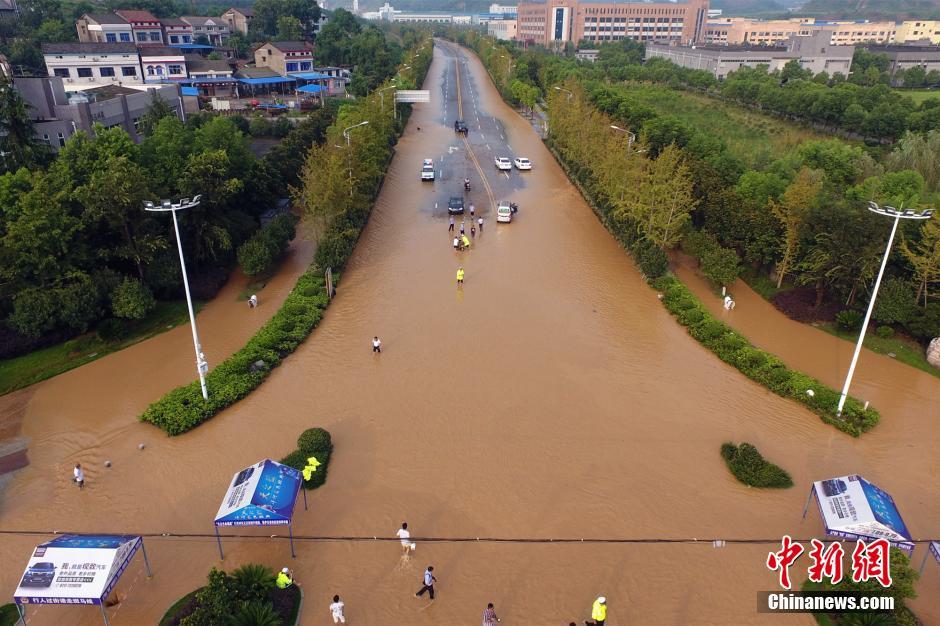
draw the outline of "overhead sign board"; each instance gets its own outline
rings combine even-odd
[[[286,525],[290,523],[296,497],[300,489],[302,479],[300,471],[285,465],[266,459],[235,474],[222,502],[215,519],[215,526]]]
[[[887,493],[858,475],[849,475],[815,482],[813,487],[828,534],[852,539],[861,538],[883,538],[904,549],[913,550],[914,546],[909,532],[892,497]]]
[[[395,101],[399,103],[426,103],[430,102],[430,94],[429,90],[399,90],[395,92]]]

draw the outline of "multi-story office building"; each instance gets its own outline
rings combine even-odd
[[[940,21],[914,20],[904,22],[898,26],[895,38],[895,43],[911,43],[926,40],[935,45],[940,44]]]
[[[816,20],[812,18],[796,18],[784,20],[762,20],[746,18],[731,17],[708,20],[704,30],[704,41],[709,44],[746,45],[772,45],[785,44],[791,36],[807,36],[820,32],[829,33],[831,45],[853,45],[870,42],[883,43],[895,41],[897,25],[893,22],[843,21],[839,22]]]
[[[492,20],[487,23],[487,31],[489,35],[501,40],[512,40],[516,38],[517,32],[517,20],[513,19],[502,19],[500,20]]]
[[[700,40],[706,21],[709,0],[690,0],[686,2],[620,3],[582,2],[578,0],[547,0],[540,3],[519,3],[517,18],[517,40],[549,46],[585,40],[593,42],[615,41],[625,39],[644,41],[691,43]]]

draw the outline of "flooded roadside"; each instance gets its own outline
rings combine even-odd
[[[468,253],[452,250],[446,215],[432,209],[437,197],[450,194],[456,181],[421,186],[420,161],[456,145],[442,94],[441,81],[455,81],[455,48],[437,49],[427,83],[433,102],[416,108],[335,302],[311,337],[252,395],[189,434],[171,439],[132,420],[155,389],[132,384],[169,354],[150,349],[112,369],[66,379],[50,389],[39,388],[27,406],[23,430],[33,434],[45,460],[18,474],[0,503],[0,526],[5,529],[212,533],[212,518],[233,472],[259,459],[287,454],[302,429],[320,425],[332,431],[335,448],[328,484],[310,497],[310,511],[296,513],[295,534],[389,536],[406,519],[415,536],[549,538],[775,538],[786,532],[805,537],[822,533],[818,517],[800,520],[810,480],[858,471],[893,494],[915,536],[929,535],[940,516],[940,502],[923,494],[932,461],[910,454],[907,440],[850,439],[807,411],[756,386],[701,347],[677,325],[567,180],[526,121],[502,103],[476,59],[467,55],[460,74],[479,114],[483,146],[531,158],[535,166],[523,179],[498,178],[482,148],[478,160],[496,195],[520,203],[518,220],[497,226],[487,205],[487,227]],[[329,596],[341,593],[356,624],[469,624],[491,600],[507,623],[544,624],[583,621],[592,599],[601,593],[610,599],[610,624],[813,624],[810,617],[755,615],[756,591],[772,589],[775,578],[763,565],[769,546],[660,544],[420,543],[412,561],[402,562],[395,543],[299,541],[297,561],[291,562],[285,541],[262,539],[226,541],[226,569],[254,560],[276,567],[289,563],[306,591],[303,624],[324,624]],[[198,585],[218,558],[214,538],[150,539],[155,578],[129,580],[115,624],[154,624],[173,601]],[[724,440],[749,441],[793,474],[796,488],[770,494],[746,488],[730,477],[717,451]],[[940,430],[907,415],[936,411],[907,394],[877,402],[884,415],[915,429],[917,445],[936,442]],[[46,606],[30,613],[31,624],[98,623],[97,611]],[[421,571],[430,563],[440,579],[439,598],[432,607],[414,597]],[[21,564],[36,537],[1,536],[0,560]],[[78,458],[95,469],[83,494],[67,482],[68,465]],[[162,374],[161,384],[191,377],[187,344],[180,342],[178,372]],[[937,597],[925,597],[915,607],[927,623],[940,620]],[[232,319],[199,327],[211,351],[210,331],[234,333]],[[0,573],[0,587],[11,589],[21,571],[17,565]],[[488,118],[498,118],[506,143],[497,145],[496,125],[485,126]],[[467,269],[462,290],[453,283],[457,266]],[[371,353],[371,336],[382,337],[382,355]],[[919,588],[927,591],[939,578],[930,572]]]

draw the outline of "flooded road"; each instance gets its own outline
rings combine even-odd
[[[24,418],[24,433],[34,437],[33,466],[17,475],[0,504],[0,528],[211,534],[213,517],[233,472],[261,458],[284,456],[307,426],[324,426],[332,432],[335,447],[328,484],[310,495],[310,511],[296,511],[294,534],[388,538],[407,519],[415,537],[590,538],[771,538],[821,535],[818,515],[800,519],[811,480],[857,471],[894,495],[914,536],[935,535],[940,503],[926,483],[940,468],[921,451],[940,431],[918,416],[911,441],[852,439],[751,382],[698,345],[675,323],[545,150],[527,122],[502,103],[477,59],[451,45],[438,46],[426,84],[432,102],[416,106],[369,223],[343,278],[338,297],[313,335],[251,396],[192,432],[172,440],[132,419],[151,397],[130,387],[114,397],[105,371],[100,394],[85,367],[36,387]],[[756,615],[756,591],[774,589],[776,579],[763,565],[769,546],[697,544],[420,543],[412,560],[403,561],[394,542],[300,542],[292,567],[305,592],[302,624],[327,624],[329,597],[342,594],[351,624],[385,625],[476,624],[486,602],[493,601],[504,623],[522,625],[583,622],[596,595],[609,597],[609,624],[813,624],[810,617]],[[213,537],[147,539],[156,577],[148,581],[135,563],[117,592],[123,600],[112,624],[154,624],[171,602],[201,583],[218,557]],[[725,440],[748,440],[792,473],[797,487],[783,492],[759,492],[735,482],[717,452]],[[468,252],[452,250],[445,203],[472,179],[471,200],[487,221]],[[287,542],[267,539],[268,529],[245,530],[259,539],[226,541],[226,569],[254,560],[279,568],[290,561]],[[0,560],[14,565],[0,572],[0,588],[13,590],[35,537],[0,536]],[[30,608],[30,624],[100,623],[94,608]],[[916,608],[926,623],[939,623],[938,568],[928,567]],[[145,341],[120,366],[144,378],[161,355]],[[432,606],[413,596],[425,565],[434,564],[439,596]],[[526,156],[535,163],[532,172],[497,174],[494,156]],[[492,201],[513,199],[521,209],[511,224],[496,224]],[[83,494],[68,482],[68,469],[77,459],[93,467]],[[936,408],[898,396],[898,421]],[[440,177],[433,184],[419,181],[422,158],[435,158]],[[471,128],[466,142],[452,131],[457,115]],[[381,336],[383,353],[371,353],[371,336]],[[459,265],[467,271],[463,288],[454,285]]]

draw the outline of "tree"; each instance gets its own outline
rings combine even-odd
[[[140,118],[139,123],[140,134],[146,137],[150,136],[159,122],[163,119],[169,117],[176,117],[176,110],[161,98],[154,91],[146,113]]]
[[[0,164],[0,172],[14,171],[20,167],[33,167],[44,160],[47,153],[38,143],[35,137],[33,124],[28,110],[29,106],[13,86],[10,80],[0,75],[0,151],[4,152]]]
[[[795,258],[802,229],[810,210],[813,206],[822,188],[822,176],[818,171],[803,167],[784,193],[781,202],[771,202],[770,206],[773,213],[784,228],[784,237],[783,256],[777,266],[777,289],[781,287],[785,275],[790,270]]]
[[[902,78],[904,87],[911,88],[921,88],[926,84],[927,78],[927,73],[924,67],[919,65],[907,69],[903,73]]]
[[[655,160],[649,161],[645,172],[633,196],[626,199],[624,204],[615,211],[633,220],[637,225],[638,232],[652,243],[662,248],[672,248],[681,238],[681,229],[690,219],[689,212],[695,208],[696,201],[693,195],[693,187],[688,167],[683,161],[681,151],[673,145],[669,145]]]
[[[935,191],[940,190],[940,130],[935,130],[926,134],[908,133],[904,135],[886,159],[886,167],[893,170],[903,170],[908,169],[918,171],[923,177],[928,189]]]
[[[254,15],[251,28],[260,38],[272,36],[279,32],[279,19],[283,17],[292,17],[300,24],[303,37],[308,37],[311,32],[312,25],[319,21],[321,13],[319,5],[315,2],[309,2],[305,0],[258,0],[253,4]]]
[[[884,281],[879,290],[872,316],[876,321],[886,324],[906,324],[914,316],[916,305],[915,295],[909,281],[898,277],[891,277]]]
[[[741,269],[739,255],[732,249],[719,246],[715,246],[705,251],[701,259],[701,270],[706,277],[717,285],[726,285],[731,283],[740,275]]]
[[[138,280],[126,277],[121,284],[111,293],[111,307],[115,316],[127,319],[142,319],[157,305],[149,289]]]
[[[812,77],[812,72],[809,70],[804,70],[798,59],[790,59],[784,66],[780,74],[781,82],[785,83],[791,80],[807,79]]]
[[[303,26],[297,18],[290,15],[283,15],[277,18],[277,34],[276,39],[282,41],[295,41],[303,38]]]
[[[923,305],[927,305],[929,289],[931,285],[940,282],[940,221],[935,217],[925,221],[920,231],[920,238],[913,243],[903,238],[900,247],[903,255],[912,266],[918,285],[915,299],[919,301],[923,295]]]

